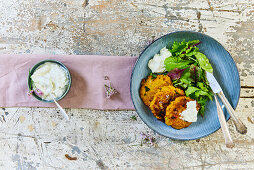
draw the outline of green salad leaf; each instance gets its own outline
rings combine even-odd
[[[189,63],[190,64],[194,62],[189,60],[184,60],[180,58],[174,57],[169,57],[167,58],[166,58],[164,62],[166,70],[169,71],[170,71],[176,68],[180,69],[184,69],[188,67]]]
[[[189,96],[197,91],[198,91],[201,89],[191,86],[190,87],[189,86],[185,92],[186,96]]]
[[[177,56],[187,51],[187,50],[190,51],[191,51],[190,49],[194,47],[194,45],[199,43],[201,41],[197,40],[193,40],[191,41],[187,41],[189,42],[184,41],[180,42],[180,43],[176,41],[173,43],[172,47],[169,51],[171,52],[173,56]]]
[[[180,79],[181,82],[187,85],[191,85],[193,83],[193,79],[191,77],[190,69],[186,69],[183,73]]]
[[[212,74],[213,70],[213,69],[208,59],[203,53],[194,51],[193,52],[187,53],[186,56],[191,57],[191,56],[195,56],[196,60],[197,58],[198,63],[200,66],[202,68],[206,71],[211,72]]]
[[[204,91],[200,90],[195,92],[195,97],[198,98],[200,96],[207,96],[211,101],[212,99],[212,98],[209,93],[208,93]]]
[[[179,43],[175,41],[172,46],[172,49],[168,51],[170,51],[172,55],[172,56],[176,56],[180,54],[188,48],[188,46],[187,42],[183,41]]]

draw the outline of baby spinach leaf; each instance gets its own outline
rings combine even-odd
[[[207,71],[212,73],[213,71],[213,69],[208,59],[203,53],[194,51],[192,52],[191,52],[187,54],[186,55],[186,56],[191,57],[191,56],[195,56],[201,68],[202,68]]]
[[[190,88],[189,86],[185,92],[186,96],[189,96],[197,91],[201,90],[200,89],[192,86]]]
[[[211,100],[212,100],[212,98],[209,93],[208,93],[204,91],[200,90],[201,91],[196,91],[195,94],[196,98],[197,97],[201,96],[199,95],[206,96]]]
[[[167,58],[166,58],[164,62],[166,70],[169,71],[170,71],[176,68],[180,69],[184,69],[188,67],[189,65],[189,64],[193,63],[193,61],[185,60],[184,60],[179,57],[169,57]]]
[[[195,55],[199,63],[200,67],[207,71],[212,73],[213,71],[213,69],[208,59],[203,53],[197,52],[196,51],[196,55]]]

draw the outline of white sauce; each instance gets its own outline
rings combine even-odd
[[[59,65],[55,63],[47,62],[46,62],[36,69],[31,78],[33,81],[36,88],[43,92],[42,99],[48,100],[52,100],[52,97],[50,96],[50,92],[54,98],[57,98],[62,96],[65,91],[68,84],[68,79],[66,71]]]
[[[148,66],[152,71],[154,73],[162,73],[166,71],[164,63],[164,60],[169,57],[172,56],[171,52],[165,47],[160,50],[160,54],[155,54],[153,58],[154,59],[149,60],[148,65]]]
[[[186,121],[189,122],[196,122],[197,120],[197,114],[198,112],[196,108],[196,101],[189,101],[188,103],[187,101],[187,106],[186,110],[184,110],[181,114],[180,112],[181,117],[180,117],[181,119]]]

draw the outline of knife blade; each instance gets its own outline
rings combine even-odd
[[[222,90],[219,84],[215,78],[212,73],[208,72],[206,72],[207,79],[209,83],[212,90],[215,94],[221,92]]]
[[[242,121],[235,116],[235,112],[231,105],[228,101],[223,92],[221,87],[212,73],[206,72],[206,76],[210,86],[213,92],[219,96],[222,102],[225,106],[229,113],[236,127],[236,129],[239,133],[243,134],[247,133],[247,129],[245,125],[242,122]]]

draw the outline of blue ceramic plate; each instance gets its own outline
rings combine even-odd
[[[150,110],[143,102],[140,97],[139,92],[140,84],[142,79],[148,76],[151,71],[147,66],[148,62],[155,54],[159,53],[160,49],[168,45],[172,45],[174,41],[180,42],[184,40],[186,41],[199,39],[202,43],[198,47],[202,53],[204,53],[209,59],[213,67],[214,71],[214,75],[218,81],[222,88],[227,98],[233,107],[236,108],[239,99],[240,93],[240,83],[239,74],[236,66],[231,56],[224,48],[221,44],[214,39],[206,35],[197,32],[185,31],[176,32],[170,33],[158,39],[148,46],[142,53],[136,63],[132,73],[131,80],[130,84],[131,86],[130,90],[133,103],[137,112],[141,118],[148,127],[160,134],[167,137],[180,140],[192,140],[204,137],[214,132],[220,128],[220,124],[218,119],[216,106],[214,101],[207,102],[204,117],[199,116],[197,122],[192,123],[189,127],[179,130],[173,128],[156,119],[153,115]],[[227,121],[230,117],[224,106],[222,106]]]

